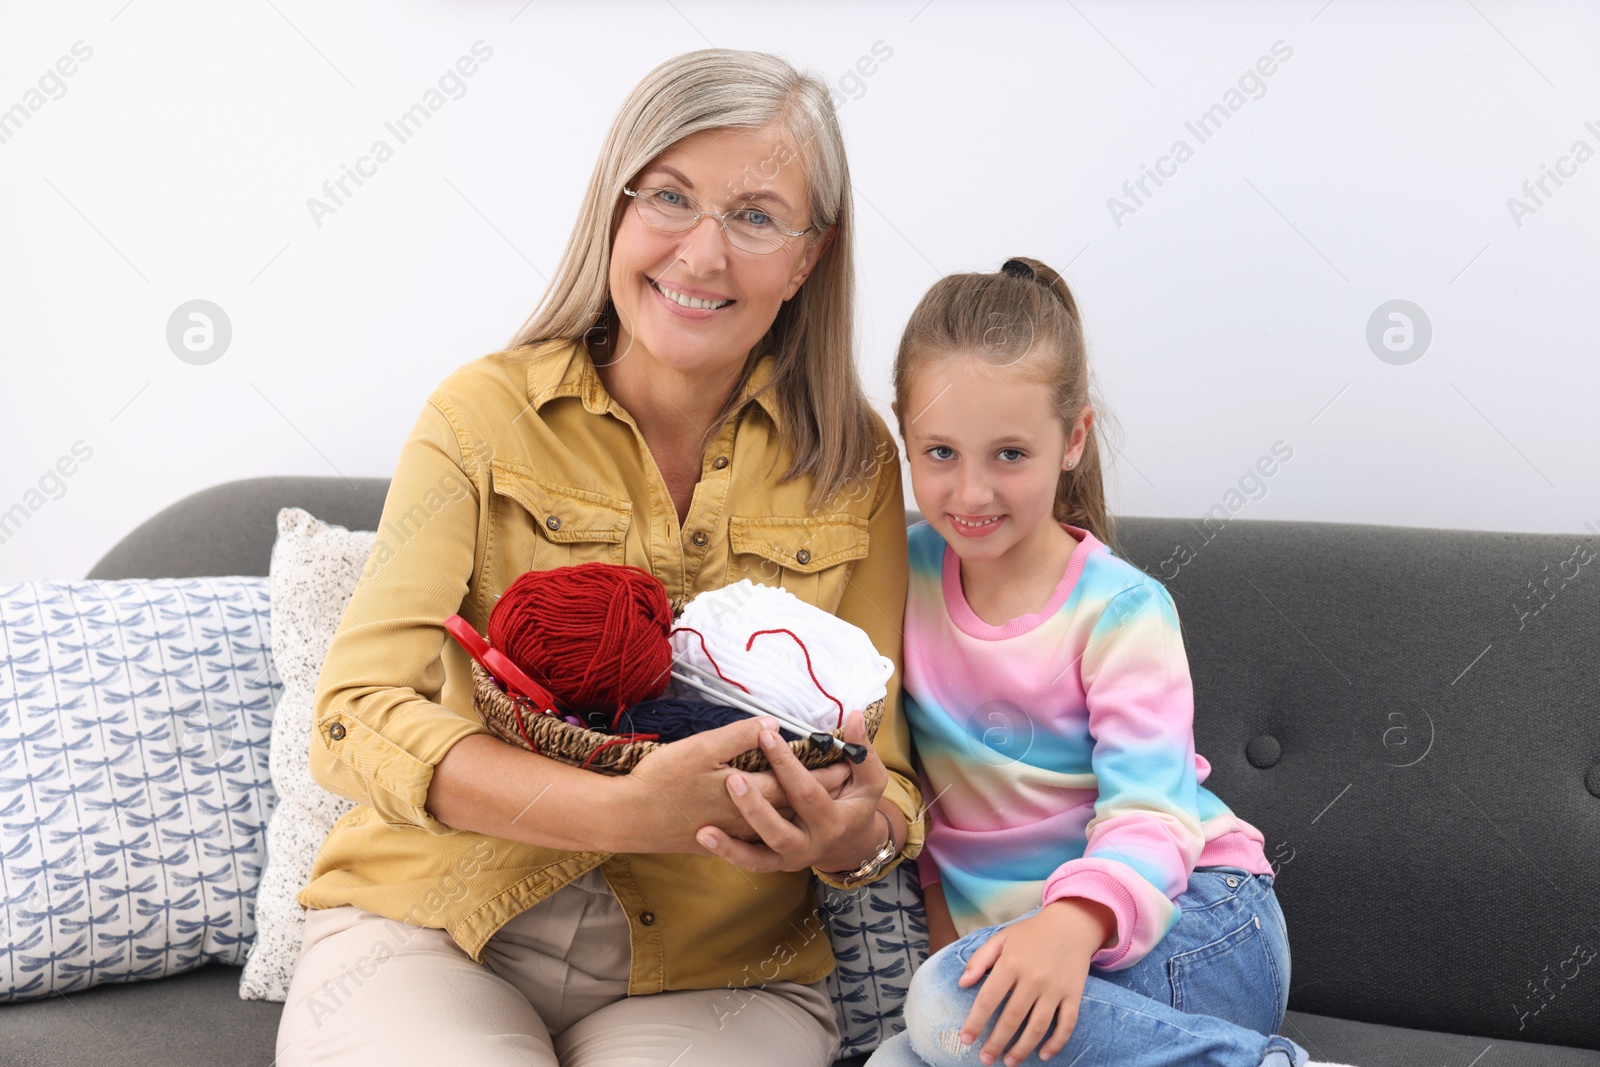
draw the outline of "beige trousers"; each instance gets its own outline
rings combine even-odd
[[[626,995],[631,955],[626,916],[597,868],[513,919],[489,940],[485,965],[476,964],[445,932],[390,920],[353,906],[309,911],[301,954],[278,1031],[278,1067],[359,1064],[573,1067],[706,1067],[762,1065],[824,1067],[836,1059],[840,1039],[825,981],[807,985],[782,980],[751,989],[676,991],[633,997]]]

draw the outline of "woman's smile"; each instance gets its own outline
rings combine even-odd
[[[690,314],[682,316],[699,322],[715,317],[715,313],[737,303],[730,298],[676,283],[666,283],[650,278],[650,285],[671,312],[703,312],[707,314]]]

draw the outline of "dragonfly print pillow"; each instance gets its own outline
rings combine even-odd
[[[271,721],[281,685],[271,663],[269,585],[265,577],[0,583],[0,1002],[34,999],[105,983],[160,978],[215,961],[240,965],[255,935],[254,898],[263,863],[264,830],[274,799],[267,763]]]

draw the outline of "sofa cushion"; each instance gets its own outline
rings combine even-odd
[[[903,1007],[912,972],[930,955],[925,911],[915,862],[902,862],[879,881],[847,892],[816,881],[820,911],[827,917],[837,966],[826,979],[841,1032],[841,1057],[873,1052],[883,1041],[904,1029]]]
[[[209,965],[167,980],[127,986],[104,986],[74,995],[5,1006],[0,1024],[4,1034],[0,1061],[10,1067],[54,1067],[67,1063],[100,1067],[212,1067],[223,1065],[266,1067],[273,1063],[281,1005],[240,1001],[238,967]]]
[[[77,995],[10,1006],[4,1009],[4,1062],[12,1067],[52,1067],[63,1062],[90,1063],[105,1067],[214,1067],[219,1064],[271,1064],[281,1006],[237,999],[238,971],[232,967],[210,965],[170,980],[127,987],[103,987]],[[1451,1064],[1476,1067],[1600,1067],[1600,1053],[1541,1044],[1484,1039],[1341,1020],[1291,1011],[1282,1030],[1320,1060],[1374,1067],[1412,1067],[1419,1064]],[[860,1067],[864,1054],[841,1057],[837,1067]],[[759,1064],[759,1055],[753,1051],[751,1064]]]
[[[300,952],[305,911],[294,897],[308,883],[315,856],[334,823],[355,805],[321,786],[311,775],[310,754],[315,686],[327,651],[373,547],[376,534],[323,523],[299,507],[280,510],[270,569],[274,660],[284,686],[271,729],[270,771],[279,800],[267,826],[267,862],[257,897],[258,938],[245,965],[239,991],[242,998],[283,1001]]]
[[[155,580],[34,582],[0,586],[0,1002],[43,997],[109,982],[126,982],[177,974],[210,961],[240,963],[255,933],[254,892],[260,874],[266,818],[274,799],[267,769],[267,739],[279,686],[270,657],[267,582],[254,576]]]
[[[1306,1049],[1313,1061],[1358,1065],[1362,1067],[1416,1067],[1420,1065],[1447,1064],[1462,1067],[1600,1067],[1600,1052],[1540,1043],[1532,1036],[1526,1041],[1493,1039],[1375,1024],[1290,1011],[1280,1031]]]

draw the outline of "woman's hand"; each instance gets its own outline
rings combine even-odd
[[[786,817],[758,783],[758,776],[735,771],[727,777],[726,788],[746,823],[760,836],[761,845],[733,839],[722,826],[704,826],[697,838],[703,846],[741,867],[758,872],[815,868],[825,871],[850,870],[859,865],[882,845],[884,821],[874,814],[888,782],[888,770],[867,739],[862,713],[854,712],[846,719],[842,733],[846,741],[865,745],[868,758],[859,766],[841,760],[822,770],[845,767],[849,778],[837,792],[831,792],[817,776],[822,772],[809,772],[777,734],[777,724],[771,719],[760,735],[761,747],[794,815]],[[895,818],[886,812],[892,834],[903,841],[903,827],[896,831]]]
[[[979,1055],[983,1065],[994,1064],[1003,1051],[1008,1067],[1025,1060],[1055,1021],[1055,1030],[1039,1052],[1039,1059],[1048,1059],[1066,1045],[1075,1026],[1091,958],[1115,931],[1115,915],[1104,905],[1081,898],[1066,898],[1044,906],[1038,914],[999,929],[972,954],[957,984],[966,989],[981,980],[985,982],[961,1030],[961,1044],[972,1045],[1003,1000],[1009,997]],[[1008,1053],[1005,1048],[1026,1021]]]
[[[728,766],[728,760],[756,748],[763,729],[762,721],[752,719],[705,731],[650,751],[620,782],[630,791],[625,809],[630,815],[627,852],[680,852],[706,855],[711,851],[696,838],[696,831],[707,825],[715,826],[727,838],[750,842],[760,839],[729,792],[728,780],[737,774],[751,794],[760,797],[770,808],[791,814],[787,792],[774,774],[737,772]],[[837,796],[848,781],[849,771],[834,764],[815,771],[799,768],[807,785],[825,797]]]

